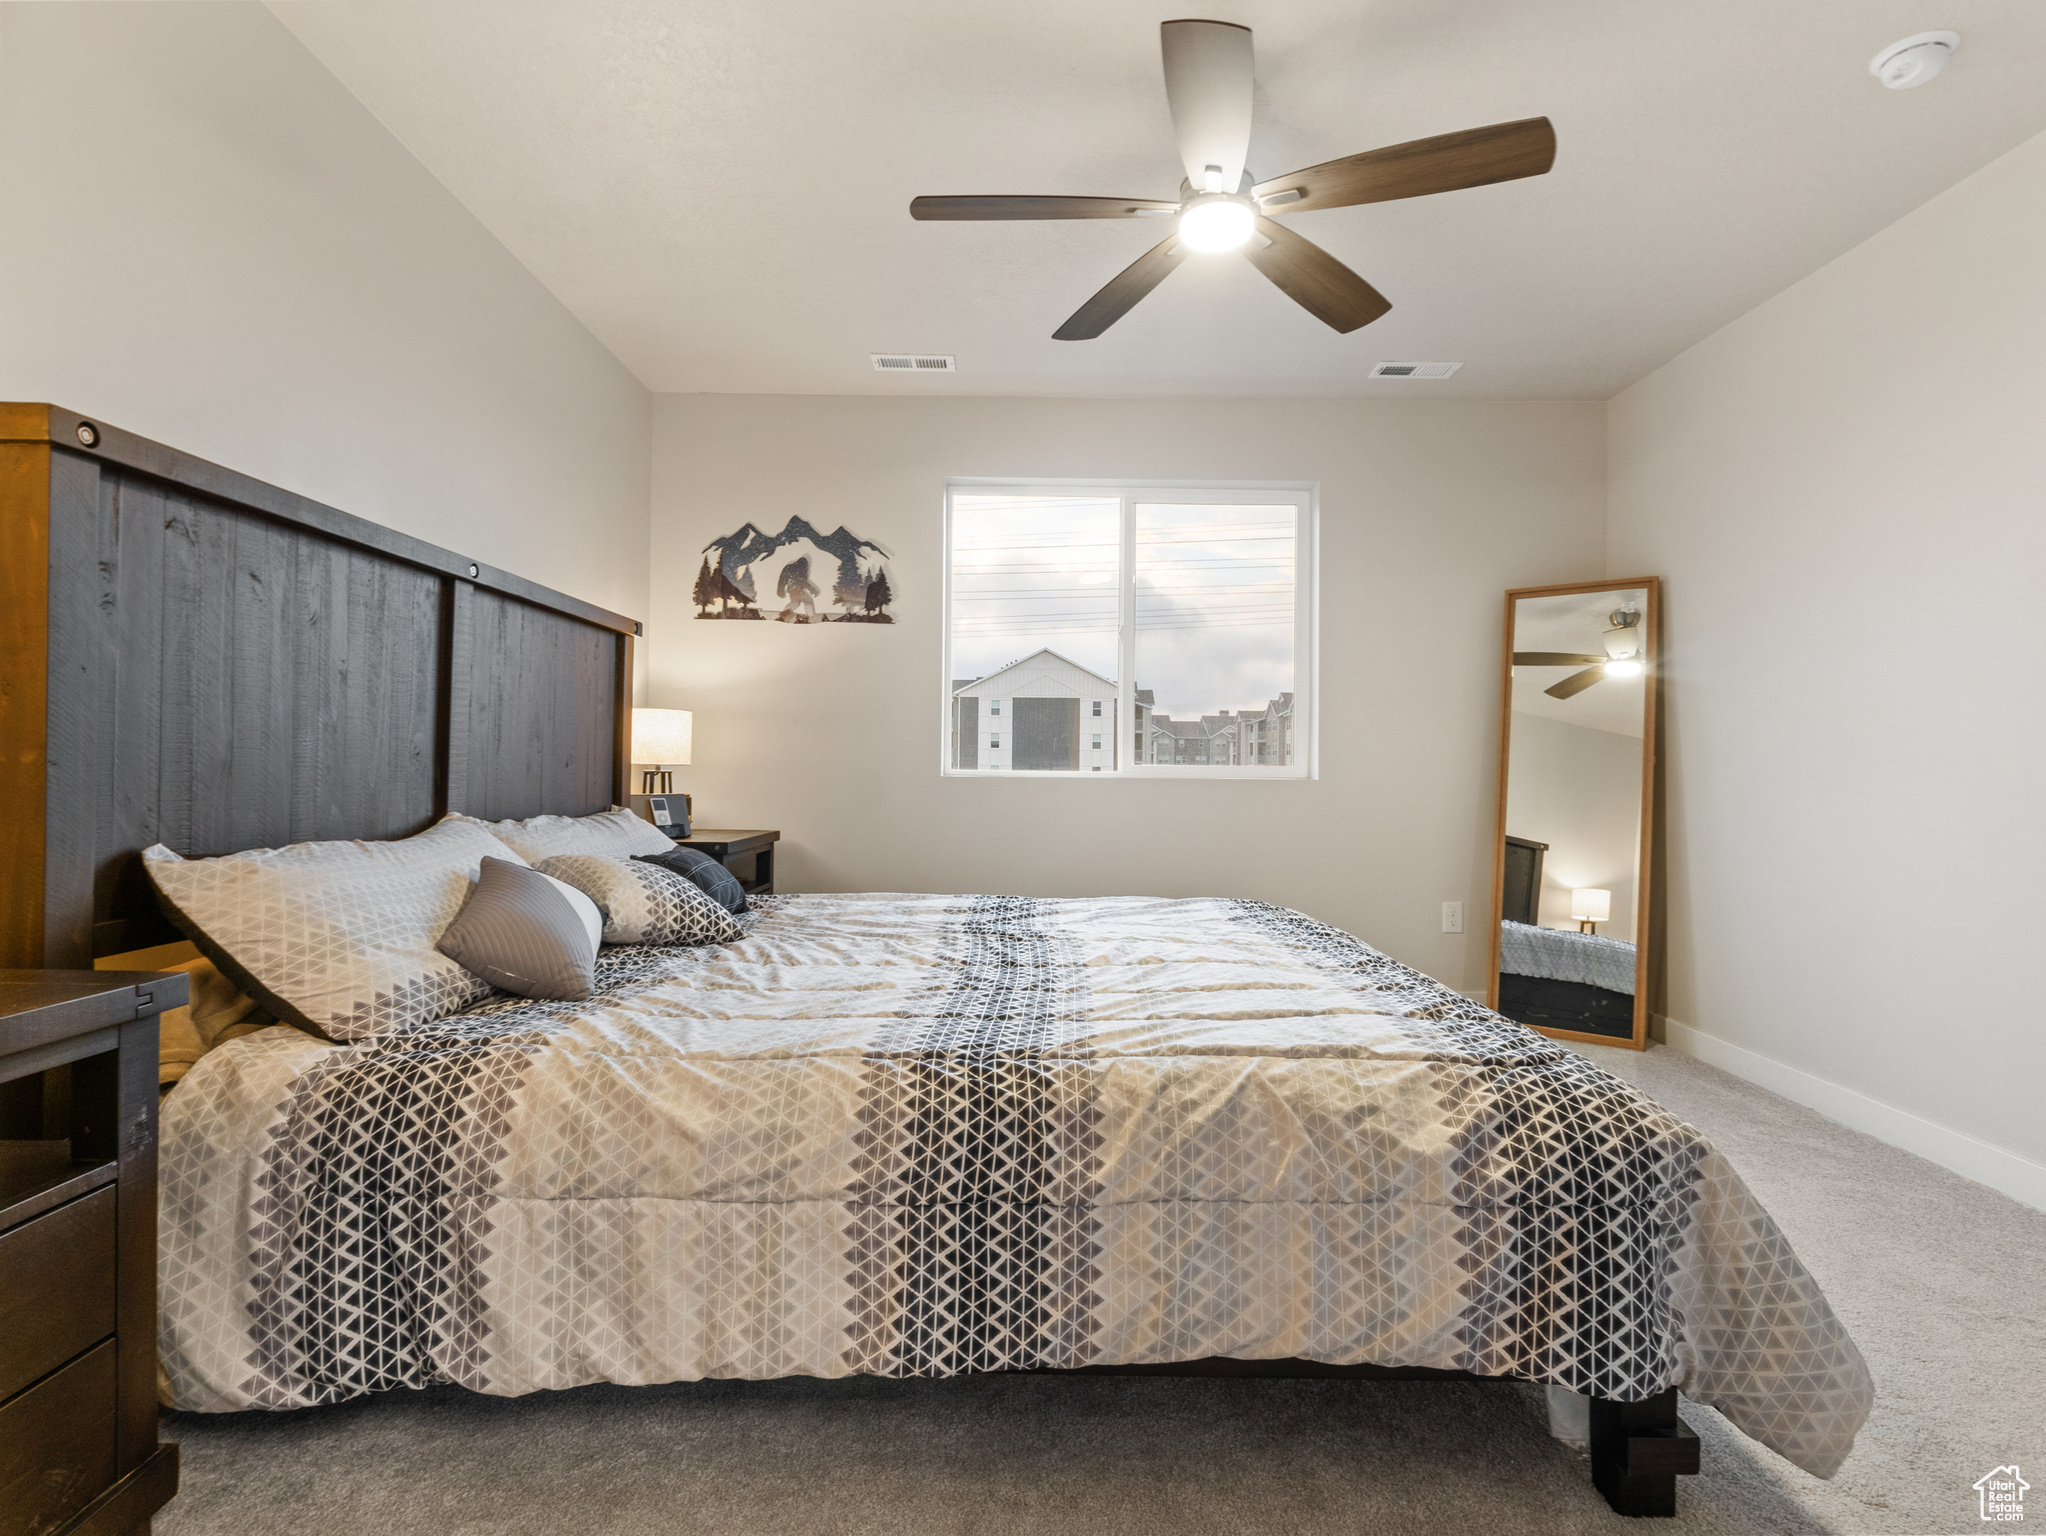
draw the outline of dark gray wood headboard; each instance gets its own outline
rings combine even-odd
[[[452,809],[492,819],[552,812],[578,815],[626,801],[634,620],[52,405],[0,403],[0,896],[7,967],[89,967],[93,958],[178,937],[162,922],[136,853],[158,840],[193,856],[314,839],[404,837]]]

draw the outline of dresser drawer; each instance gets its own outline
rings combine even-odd
[[[0,1234],[0,1402],[115,1331],[116,1189],[107,1187]]]
[[[115,1345],[110,1339],[62,1370],[0,1406],[0,1536],[43,1536],[115,1481]]]

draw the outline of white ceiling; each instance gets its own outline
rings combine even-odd
[[[1251,168],[1260,177],[1408,138],[1545,113],[1561,141],[1550,176],[1405,202],[1298,214],[1289,223],[1355,268],[1394,302],[1391,315],[1345,338],[1325,329],[1235,256],[1193,258],[1100,341],[1057,343],[1049,335],[1086,297],[1159,237],[1152,222],[915,224],[905,209],[917,193],[1052,193],[1171,197],[1180,178],[1160,76],[1157,23],[1180,12],[1127,0],[538,0],[273,0],[281,19],[648,386],[659,391],[1115,395],[1233,394],[1604,398],[2046,126],[2046,7],[2037,0],[1546,0],[1237,0],[1210,14],[1255,28],[1259,80]],[[1964,45],[1946,76],[1915,92],[1884,91],[1865,70],[1878,47],[1935,26],[1960,31]],[[876,376],[867,354],[895,349],[957,354],[958,376]],[[1464,360],[1454,380],[1422,384],[1366,380],[1377,360]]]
[[[1624,736],[1643,737],[1645,726],[1645,678],[1604,678],[1568,699],[1548,697],[1545,690],[1582,669],[1574,666],[1558,667],[1515,666],[1512,675],[1512,710]],[[1518,599],[1512,647],[1516,651],[1550,651],[1602,655],[1610,614],[1629,600],[1645,611],[1645,588]]]

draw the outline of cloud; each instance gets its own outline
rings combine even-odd
[[[1136,514],[1137,686],[1154,690],[1157,711],[1182,718],[1227,710],[1257,709],[1294,686],[1294,510],[1291,506],[1140,505]],[[1116,677],[1121,512],[1116,498],[954,496],[953,671],[957,677],[980,676],[1045,646],[1108,678]]]

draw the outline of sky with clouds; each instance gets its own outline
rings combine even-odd
[[[1293,685],[1296,508],[1289,506],[1137,504],[1136,511],[1137,686],[1155,691],[1157,711],[1180,719],[1225,710],[1258,709]],[[1116,679],[1120,548],[1119,503],[1115,498],[1031,497],[955,493],[953,500],[953,677],[979,677],[1046,646],[1109,679]]]

